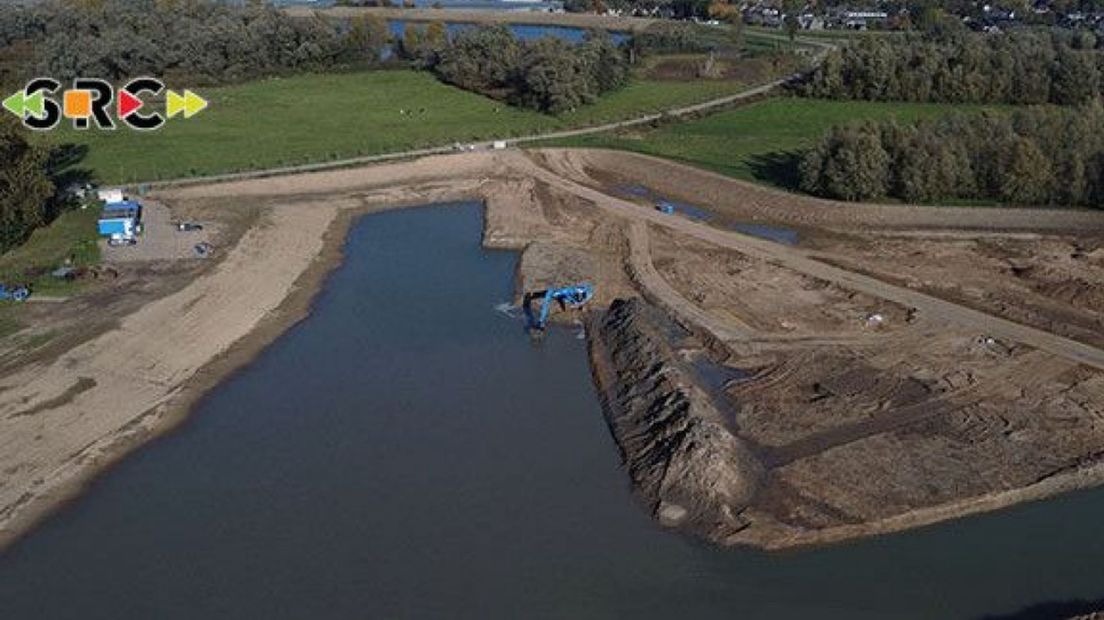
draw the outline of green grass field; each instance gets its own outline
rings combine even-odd
[[[76,284],[54,278],[48,273],[70,258],[74,267],[93,265],[99,263],[99,251],[97,240],[96,220],[100,209],[89,208],[84,210],[74,210],[63,213],[48,226],[35,231],[26,243],[0,256],[0,282],[16,284],[30,284],[34,294],[62,295],[69,294]]]
[[[677,160],[735,177],[790,188],[794,185],[794,163],[796,153],[810,145],[832,126],[860,119],[883,119],[893,117],[905,122],[941,116],[956,111],[980,111],[983,107],[933,104],[855,102],[779,97],[689,121],[669,124],[653,129],[628,131],[616,134],[599,134],[549,142],[554,145],[610,148],[634,151]]]
[[[702,101],[742,90],[746,86],[734,81],[666,82],[638,80],[587,107],[556,117],[519,109],[440,83],[428,73],[398,70],[338,74],[308,75],[258,81],[239,86],[198,90],[210,101],[210,108],[190,120],[174,119],[159,131],[146,133],[122,129],[112,132],[65,130],[52,138],[86,145],[89,153],[79,165],[92,171],[98,180],[105,183],[148,181],[324,161],[497,137],[517,136],[626,118],[669,107]]]

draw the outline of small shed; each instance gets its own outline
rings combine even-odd
[[[126,200],[122,189],[114,188],[97,189],[97,197],[102,201],[108,204],[124,202]]]

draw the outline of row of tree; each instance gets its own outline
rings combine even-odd
[[[5,113],[0,120],[0,254],[23,242],[33,230],[47,221],[50,215],[50,199],[54,192],[47,170],[50,153],[41,145],[30,142],[16,120]]]
[[[573,44],[552,36],[530,41],[520,41],[505,26],[486,26],[462,30],[448,46],[435,51],[426,63],[442,81],[518,105],[550,113],[564,112],[592,102],[601,94],[620,87],[628,81],[629,69],[625,54],[605,33],[589,33],[581,43]]]
[[[347,27],[330,20],[293,18],[274,8],[252,3],[247,6],[231,6],[225,3],[178,0],[49,0],[27,7],[0,6],[0,46],[9,46],[25,40],[34,44],[35,60],[29,71],[65,80],[78,76],[94,76],[117,80],[138,75],[158,75],[192,83],[234,81],[267,74],[318,69],[375,60],[389,39],[385,22],[381,30],[364,24]]]
[[[934,202],[952,200],[981,200],[1011,203],[1101,207],[1104,203],[1104,108],[1099,101],[1079,107],[1030,107],[1011,114],[961,114],[911,125],[892,121],[855,123],[834,128],[803,156],[800,166],[801,189],[820,196],[848,200],[866,200],[890,197],[910,202]]]
[[[886,37],[867,37],[854,44],[832,52],[800,88],[804,95],[824,98],[887,101],[1030,104],[1053,103],[1065,105],[1084,103],[1100,94],[1104,83],[1104,52],[1096,49],[1098,42],[1091,33],[1027,30],[992,36],[956,31],[934,31],[922,36]]]

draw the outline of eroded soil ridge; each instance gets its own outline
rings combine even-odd
[[[598,323],[592,341],[593,360],[609,426],[622,451],[623,460],[637,492],[662,524],[684,528],[712,540],[725,540],[749,525],[742,512],[755,494],[763,469],[745,444],[726,429],[720,416],[675,358],[659,328],[655,310],[639,300],[618,300]]]

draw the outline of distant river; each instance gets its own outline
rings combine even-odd
[[[0,618],[12,619],[431,618],[835,619],[970,618],[1014,612],[1032,604],[1104,597],[1104,492],[1086,493],[915,532],[815,551],[772,555],[746,550],[713,548],[658,528],[632,499],[591,384],[584,345],[573,329],[554,329],[540,345],[531,344],[518,321],[493,310],[511,297],[516,255],[480,249],[480,206],[468,203],[365,216],[350,231],[344,264],[329,278],[309,317],[266,350],[254,363],[210,393],[181,430],[146,447],[104,476],[80,499],[0,558]]]
[[[516,37],[521,40],[531,40],[550,36],[560,38],[568,42],[577,43],[583,41],[588,31],[582,28],[575,27],[539,24],[508,24],[507,26]],[[464,30],[475,27],[474,23],[446,22],[446,29],[451,37]],[[401,38],[408,22],[404,20],[389,20],[389,27],[393,36]],[[620,44],[628,40],[630,36],[624,32],[608,32],[614,43]],[[419,27],[424,28],[426,23],[416,23]]]

